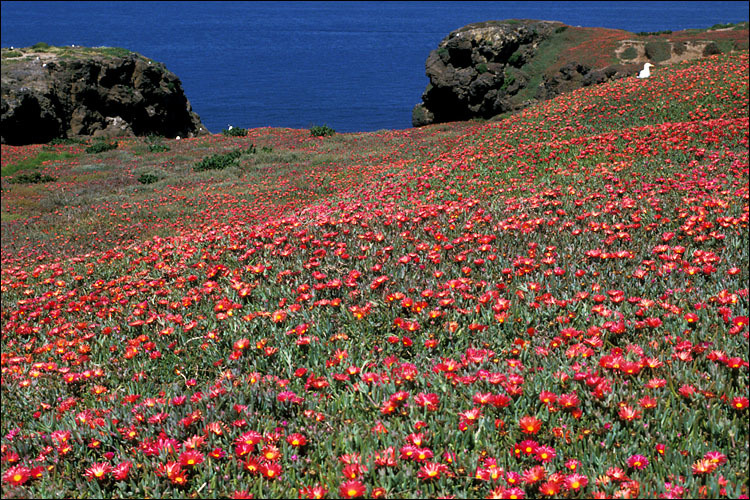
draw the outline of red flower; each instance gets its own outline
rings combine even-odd
[[[727,461],[727,456],[719,451],[712,451],[706,453],[703,458],[709,460],[714,463],[718,465],[724,465]]]
[[[622,404],[618,413],[618,416],[623,420],[627,421],[631,421],[636,420],[641,418],[641,412],[637,410],[626,404]]]
[[[717,467],[718,464],[707,458],[703,458],[696,461],[692,466],[692,471],[694,475],[699,475],[712,473]]]
[[[318,484],[312,486],[308,486],[304,487],[299,490],[299,498],[314,499],[321,499],[326,497],[329,490],[322,486]]]
[[[113,469],[106,461],[101,463],[94,463],[91,467],[87,468],[84,474],[87,478],[90,481],[94,479],[101,481],[105,479],[107,474]]]
[[[31,476],[29,468],[21,465],[11,466],[3,475],[2,478],[4,482],[13,485],[23,485]]]
[[[268,479],[275,479],[279,477],[282,473],[282,469],[280,465],[276,462],[264,462],[259,468],[260,474]]]
[[[565,478],[564,485],[567,490],[572,491],[578,491],[585,487],[588,483],[588,478],[580,474],[574,473],[569,475]]]
[[[343,498],[358,498],[364,496],[366,492],[366,488],[364,484],[360,481],[356,480],[347,480],[340,485],[339,490],[340,496]]]
[[[431,480],[440,478],[441,473],[445,473],[448,469],[445,464],[431,462],[427,462],[418,470],[417,477],[423,480]]]
[[[119,464],[112,469],[111,473],[115,480],[120,481],[126,480],[128,475],[133,465],[131,461],[126,461]]]
[[[649,464],[649,460],[644,456],[639,454],[635,454],[628,458],[627,463],[628,467],[638,470],[642,470]]]
[[[281,453],[278,447],[274,445],[268,444],[261,449],[261,454],[265,460],[272,461],[278,461],[281,457]]]
[[[559,494],[560,488],[559,484],[551,481],[546,481],[540,485],[539,489],[539,493],[545,496],[555,497]]]
[[[292,446],[297,447],[301,447],[307,445],[307,440],[305,436],[299,433],[294,433],[289,435],[286,439],[288,443]]]
[[[542,421],[532,416],[523,416],[519,421],[519,425],[523,433],[528,434],[536,434],[541,429]]]
[[[536,448],[535,453],[535,459],[544,463],[548,462],[556,457],[556,452],[554,448],[547,446],[541,445]]]
[[[419,406],[428,409],[426,410],[434,411],[438,409],[439,402],[439,398],[437,394],[433,393],[423,393],[419,392],[414,398],[414,403]]]
[[[179,462],[181,466],[186,467],[192,467],[203,462],[204,461],[204,457],[202,453],[192,450],[183,452],[179,457]]]

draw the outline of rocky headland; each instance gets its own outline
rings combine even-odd
[[[646,61],[662,66],[719,53],[748,49],[748,23],[714,27],[710,29],[636,34],[620,30],[568,26],[560,22],[522,19],[473,23],[451,32],[426,59],[426,74],[430,81],[422,96],[422,102],[413,108],[412,121],[414,126],[476,118],[489,119],[522,109],[534,103],[583,87],[637,74]]]
[[[187,137],[208,133],[186,97],[179,78],[160,63],[128,50],[116,48],[54,47],[41,43],[29,48],[2,48],[2,115],[0,124],[2,143],[17,145],[47,142],[55,138],[141,136],[153,134],[173,138],[177,136]]]

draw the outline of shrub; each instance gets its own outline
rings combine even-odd
[[[671,47],[669,43],[662,41],[655,41],[646,43],[645,48],[645,54],[647,58],[651,61],[658,63],[666,60],[671,57]]]
[[[521,65],[523,61],[523,59],[522,55],[518,52],[514,52],[509,58],[508,60],[508,64],[517,67]]]
[[[673,32],[670,30],[661,30],[663,31],[650,32],[640,31],[642,32],[637,32],[636,35],[641,36],[657,36],[663,34],[670,34]]]
[[[703,51],[702,54],[703,58],[708,56],[722,53],[722,50],[716,42],[710,42],[705,46]]]
[[[150,134],[152,135],[147,136],[146,141],[148,145],[149,151],[153,153],[164,152],[168,152],[171,148],[161,142],[162,137],[155,134]]]
[[[86,141],[82,139],[72,138],[54,138],[47,144],[51,146],[61,145],[65,145],[84,144]]]
[[[561,26],[555,29],[555,33],[559,34],[567,30],[568,27],[566,26]]]
[[[242,150],[238,149],[236,150],[222,154],[215,154],[205,158],[193,167],[193,171],[217,170],[221,170],[234,165],[237,165],[239,159],[243,152]],[[252,147],[253,151],[254,153],[254,147]]]
[[[481,63],[477,65],[476,69],[479,74],[482,74],[487,72],[488,70],[488,68],[486,64],[485,63]]]
[[[102,140],[94,142],[91,146],[88,146],[85,150],[86,153],[95,154],[111,150],[118,148],[118,142],[109,142]]]
[[[234,127],[230,125],[228,129],[224,129],[221,133],[226,136],[235,137],[243,137],[248,134],[248,130],[244,128]]]
[[[158,176],[152,173],[144,173],[139,176],[137,180],[142,184],[151,184],[156,182],[160,179],[159,178]]]
[[[335,130],[331,128],[324,124],[325,125],[319,126],[312,126],[310,129],[311,135],[314,137],[318,137],[331,136],[335,134]]]
[[[265,153],[269,153],[273,152],[273,148],[269,146],[262,146],[261,148],[261,152]]]
[[[638,54],[636,49],[633,47],[629,47],[623,51],[621,55],[621,58],[625,60],[631,60],[636,58]]]
[[[58,180],[51,176],[36,171],[34,172],[25,172],[20,174],[16,177],[8,181],[9,183],[16,184],[35,184],[39,183],[52,182]]]
[[[503,82],[501,86],[501,90],[504,91],[510,86],[515,83],[515,79],[514,75],[509,73],[505,73]]]
[[[10,51],[5,52],[2,54],[3,58],[12,58],[19,57],[23,55],[23,53],[14,50],[10,50]]]
[[[35,44],[34,44],[31,48],[38,51],[42,51],[50,48],[49,44],[45,42],[39,42]]]

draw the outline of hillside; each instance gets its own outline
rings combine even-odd
[[[425,65],[429,84],[412,113],[414,126],[475,118],[487,119],[501,117],[536,103],[576,89],[634,75],[648,62],[656,65],[657,71],[662,67],[715,54],[748,49],[748,23],[719,25],[703,30],[666,31],[655,33],[634,33],[613,29],[572,26],[559,22],[524,19],[470,23],[449,33],[428,56]]]
[[[239,136],[217,134],[186,139],[121,138],[107,151],[91,142],[2,147],[2,496],[31,497],[437,498],[632,497],[732,498],[748,494],[748,197],[748,55],[747,51],[668,65],[644,81],[630,76],[537,103],[500,122],[447,123],[406,130],[313,137],[308,130],[256,129]]]

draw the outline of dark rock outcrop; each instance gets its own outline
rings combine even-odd
[[[431,81],[422,96],[423,102],[415,107],[413,114],[413,126],[479,117],[486,118],[519,108],[520,104],[511,98],[529,83],[530,76],[520,69],[533,55],[538,44],[564,24],[557,22],[523,20],[525,21],[493,21],[471,24],[450,33],[428,57],[426,63],[426,73]]]
[[[2,72],[2,117],[0,123],[3,143],[16,145],[47,142],[55,138],[68,138],[80,136],[106,137],[155,134],[167,137],[187,137],[208,133],[197,114],[193,112],[183,90],[179,78],[160,64],[137,54],[118,49],[117,55],[95,49],[57,50],[62,48],[50,47],[45,50],[21,49],[12,53],[12,57],[3,49]]]

